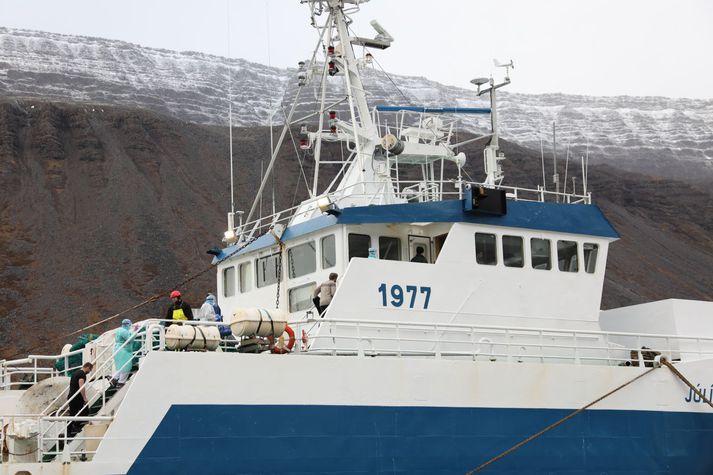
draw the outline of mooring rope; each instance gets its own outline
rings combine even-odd
[[[661,365],[654,363],[653,367],[640,374],[584,406],[572,412],[561,419],[538,432],[528,437],[522,441],[470,471],[465,475],[471,475],[479,472],[490,465],[508,455],[560,425],[599,402],[657,369],[662,365],[667,367],[676,376],[682,381],[704,401],[713,408],[713,403],[702,394],[700,390],[693,386],[693,384],[684,377],[665,356],[660,356],[657,361]]]
[[[590,407],[634,382],[655,370],[658,367],[653,367],[638,375],[634,378],[619,386],[593,401],[582,407],[572,412],[563,418],[527,438],[472,470],[465,475],[471,475],[481,471],[488,466],[495,462],[512,453],[523,446],[562,424]]]
[[[700,390],[693,386],[691,382],[680,373],[668,359],[662,356],[660,359],[660,363],[668,367],[671,372],[675,375],[683,382],[696,394],[701,397],[703,401],[713,408],[713,404]]]

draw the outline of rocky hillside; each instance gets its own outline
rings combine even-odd
[[[229,186],[227,175],[228,140],[226,129],[192,124],[146,112],[108,107],[12,101],[0,103],[0,217],[0,357],[26,348],[30,342],[45,340],[143,300],[150,293],[167,289],[209,264],[205,251],[218,243],[224,229]],[[260,159],[269,147],[269,138],[264,130],[245,129],[234,138],[239,172],[238,204],[244,208],[253,196],[254,183],[259,179]],[[280,190],[294,190],[297,162],[285,160],[276,178]],[[207,290],[214,288],[214,278],[210,273],[187,289],[190,300],[197,304]],[[287,191],[279,196],[279,205],[288,206],[294,193]],[[156,315],[161,305],[144,309],[150,315]]]
[[[227,172],[228,141],[226,128],[195,124],[149,112],[114,106],[11,100],[0,103],[0,233],[0,357],[24,353],[39,344],[138,303],[146,297],[168,289],[209,264],[206,249],[218,244],[225,226],[229,187]],[[713,286],[713,190],[639,174],[624,174],[605,165],[593,165],[590,170],[590,183],[597,201],[623,237],[611,250],[603,302],[604,308],[670,297],[710,299]],[[244,128],[234,135],[238,206],[244,210],[250,203],[270,139],[266,128]],[[291,144],[286,145],[280,159],[275,185],[278,208],[288,207],[306,195]],[[533,185],[540,173],[539,153],[505,142],[507,181],[512,184]],[[184,287],[190,302],[198,303],[215,285],[213,271]],[[130,317],[157,316],[167,302],[160,302],[133,313]],[[482,143],[472,143],[463,150],[479,168]],[[480,170],[469,169],[471,176],[481,177]],[[313,165],[307,160],[306,171],[310,176]]]
[[[282,120],[281,105],[288,108],[297,91],[296,70],[270,67],[260,64],[191,52],[179,52],[147,48],[120,41],[0,28],[0,95],[9,96],[49,98],[134,107],[151,110],[184,121],[216,125],[227,125],[227,91],[233,90],[234,124],[241,126],[265,126],[274,111],[277,122]],[[713,171],[713,100],[674,99],[659,97],[595,97],[554,94],[536,95],[508,93],[506,87],[500,99],[501,119],[504,136],[513,142],[539,151],[542,138],[549,153],[552,121],[558,122],[560,159],[564,158],[566,144],[571,144],[573,156],[578,158],[589,147],[591,159],[624,169],[688,179],[710,179]],[[364,67],[365,82],[372,104],[399,104],[441,106],[483,106],[483,101],[476,98],[473,89],[448,86],[420,77],[387,76],[376,67]],[[296,118],[314,111],[316,80],[303,91]],[[328,80],[336,86],[327,97],[328,104],[343,99],[342,79],[338,76]],[[483,131],[489,126],[486,118],[464,118],[464,125],[472,131]],[[295,65],[307,53],[295,50]],[[343,103],[334,108],[345,111]],[[517,83],[516,71],[512,79]]]

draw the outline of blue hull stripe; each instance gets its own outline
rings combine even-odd
[[[569,413],[565,410],[521,409],[345,406],[174,405],[168,412],[130,469],[129,474],[151,474],[160,473],[261,474],[265,473],[298,474],[338,473],[343,474],[462,474]],[[713,474],[713,414],[636,411],[593,410],[582,413],[493,465],[482,473],[501,474]]]

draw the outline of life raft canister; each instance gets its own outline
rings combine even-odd
[[[285,354],[291,352],[294,346],[295,342],[295,334],[289,325],[286,325],[284,331],[288,336],[288,341],[286,345],[284,345],[284,337],[280,336],[278,343],[271,351],[275,354]],[[280,340],[283,340],[281,345]]]

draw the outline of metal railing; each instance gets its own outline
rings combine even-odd
[[[2,431],[1,440],[6,443],[7,435],[4,428],[8,419],[11,423],[16,417],[24,421],[34,420],[37,428],[35,455],[37,462],[52,459],[61,454],[64,462],[79,454],[84,459],[92,456],[94,452],[86,449],[86,441],[102,439],[85,435],[80,432],[76,434],[69,434],[69,425],[74,422],[93,422],[112,421],[108,416],[67,415],[71,400],[80,396],[80,391],[69,397],[69,386],[67,386],[46,406],[40,414],[27,414],[3,415],[0,419]],[[132,357],[139,361],[151,348],[146,346],[146,341],[150,341],[147,327],[154,323],[153,319],[138,323],[132,336],[117,348],[111,340],[92,360],[95,365],[85,383],[86,389],[103,381],[106,372],[113,373],[114,357],[137,340],[140,344],[140,348],[132,353]],[[34,382],[40,381],[42,376],[57,375],[79,368],[84,362],[75,368],[68,368],[68,357],[85,350],[79,350],[65,355],[32,355],[25,359],[3,362],[3,381],[9,380],[8,386],[12,384],[11,374],[29,374]],[[99,385],[95,392],[82,407],[78,414],[82,414],[101,400],[99,411],[107,405],[107,383]],[[65,357],[65,370],[61,371],[37,366],[40,361],[54,361]],[[113,330],[103,334],[102,337],[111,337]],[[57,402],[64,400],[57,408]],[[93,342],[101,341],[101,337]],[[28,384],[21,382],[17,384]]]
[[[361,187],[362,183],[356,184],[315,197],[300,204],[275,213],[264,216],[236,227],[237,235],[242,230],[245,236],[249,238],[259,235],[277,224],[287,225],[298,210],[305,205],[313,204],[312,212],[317,211],[317,202],[326,195],[337,206],[347,200],[362,199],[371,204],[390,203],[395,199],[399,202],[415,202],[438,201],[461,199],[463,193],[457,190],[458,183],[454,180],[398,180],[399,189],[364,194],[357,192],[350,192],[351,189]],[[547,190],[541,186],[534,188],[516,187],[499,185],[495,188],[505,190],[508,198],[515,201],[538,202],[556,202],[566,204],[592,204],[592,193],[580,194],[572,192],[565,193]],[[492,187],[481,182],[463,181],[459,185],[483,186]],[[363,182],[368,185],[374,184],[383,185],[383,182]],[[444,191],[446,186],[456,188],[455,191]]]
[[[304,328],[310,340],[308,348],[298,348],[298,352],[313,354],[337,355],[454,358],[494,361],[615,365],[642,365],[652,360],[648,355],[656,352],[666,354],[672,359],[694,360],[713,357],[713,337],[577,330],[436,323],[393,322],[370,320],[310,319],[289,323],[299,335]]]
[[[83,354],[84,349],[79,349],[70,352],[58,355],[31,355],[22,359],[0,361],[0,390],[8,390],[34,384],[45,378],[59,376],[65,373],[70,373],[82,366],[81,365],[70,367],[68,362],[72,356]],[[64,370],[59,370],[54,367],[57,361],[64,361]]]
[[[87,447],[87,442],[94,441],[97,446],[104,437],[88,435],[83,431],[75,435],[70,435],[68,431],[69,424],[73,422],[85,422],[85,429],[89,424],[104,423],[109,423],[113,420],[113,416],[48,416],[40,414],[9,414],[0,416],[0,466],[4,463],[12,463],[43,462],[56,461],[59,456],[62,462],[68,462],[72,460],[90,460],[97,451]],[[29,421],[33,422],[34,433],[19,441],[34,441],[25,445],[24,451],[31,445],[35,448],[22,452],[16,452],[15,444],[10,445],[8,432],[17,420],[25,424]]]
[[[536,189],[517,187],[503,186],[501,185],[496,188],[505,190],[508,198],[518,201],[543,202],[556,202],[568,204],[592,204],[592,195],[590,191],[584,194],[558,192],[547,190],[543,187],[538,185]],[[468,182],[468,184],[475,186],[486,185],[476,182]]]
[[[620,366],[646,366],[651,365],[655,354],[664,354],[672,360],[688,361],[713,358],[713,337],[600,331],[469,324],[315,318],[307,314],[305,319],[289,323],[297,336],[305,330],[306,339],[298,338],[292,351],[294,357],[312,355],[316,357],[343,356],[366,357],[400,357],[468,360],[496,364],[500,362],[521,363]],[[69,423],[84,422],[85,428],[97,424],[110,424],[114,417],[108,415],[78,416],[64,415],[69,403],[64,401],[58,410],[49,410],[68,393],[66,389],[40,414],[22,414],[0,415],[0,447],[8,447],[6,426],[19,420],[34,421],[37,443],[31,458],[38,462],[60,458],[64,462],[78,459],[89,460],[95,452],[90,446],[104,438],[84,430],[75,435],[69,433]],[[165,350],[165,324],[174,322],[169,320],[149,319],[136,324],[145,332],[134,334],[140,341],[140,348],[133,352],[140,366],[144,357],[151,352]],[[65,356],[61,355],[48,356],[34,355],[25,359],[5,362],[6,366],[14,368],[23,363],[39,377],[45,373],[34,362]],[[111,345],[104,348],[104,352],[111,350],[112,357],[98,365],[88,383],[98,380],[104,366],[112,364],[117,351],[135,340],[129,339],[119,349]],[[219,347],[225,351],[240,351],[240,339],[220,337]],[[226,325],[222,322],[182,321],[183,325],[208,326]],[[106,407],[108,399],[101,389],[85,407],[101,399],[101,407]],[[96,358],[101,361],[102,352]]]

